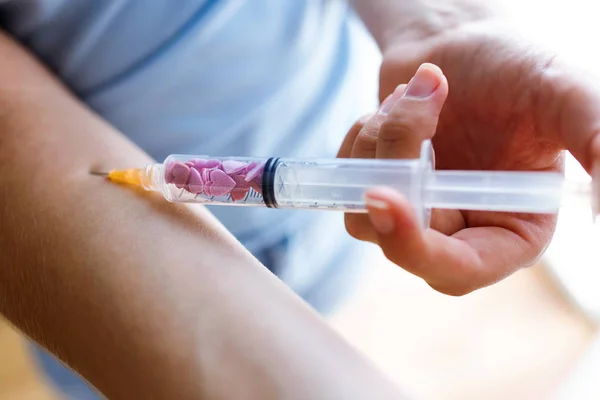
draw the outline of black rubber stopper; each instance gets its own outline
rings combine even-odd
[[[275,177],[275,173],[277,166],[279,162],[279,158],[275,157],[267,159],[263,173],[262,180],[262,188],[263,200],[266,207],[271,208],[277,208],[277,204],[275,196],[275,189],[274,185]]]

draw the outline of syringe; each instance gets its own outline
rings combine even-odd
[[[305,159],[191,156],[185,155],[171,155],[162,163],[148,165],[144,168],[112,171],[107,174],[109,179],[116,182],[138,185],[147,190],[160,192],[169,202],[201,203],[207,205],[226,205],[327,210],[337,210],[347,212],[366,212],[365,192],[373,186],[388,186],[402,193],[419,212],[422,224],[428,225],[430,212],[432,208],[533,213],[557,213],[562,206],[577,203],[589,207],[591,203],[589,185],[570,185],[560,172],[485,171],[433,170],[431,141],[424,141],[419,159]]]

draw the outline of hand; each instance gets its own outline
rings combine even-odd
[[[436,129],[411,121],[415,116],[402,112],[402,100],[398,101],[398,89],[389,101],[398,102],[385,120],[378,115],[357,133],[358,126],[349,133],[355,140],[348,155],[348,142],[340,155],[367,157],[417,157],[420,140],[433,136],[437,169],[523,170],[558,171],[563,168],[563,150],[568,149],[590,173],[600,168],[600,140],[597,134],[600,124],[600,89],[595,81],[564,65],[555,57],[536,50],[486,23],[461,27],[425,42],[413,43],[400,42],[386,49],[381,72],[381,98],[387,96],[399,84],[406,82],[422,62],[429,61],[441,67],[450,85],[450,90]],[[379,243],[390,260],[426,280],[434,288],[450,295],[462,295],[500,280],[520,268],[531,265],[537,260],[551,239],[555,223],[555,216],[506,213],[434,210],[430,231],[419,229],[409,205],[399,194],[376,188],[367,195],[377,207],[370,206],[370,219],[394,221],[394,227],[380,232],[366,216],[346,215],[347,230],[356,238]],[[435,119],[433,107],[443,95],[436,94],[420,103],[429,109],[429,124]],[[439,90],[444,90],[445,78],[440,78]]]

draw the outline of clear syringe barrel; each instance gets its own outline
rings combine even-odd
[[[217,157],[181,155],[171,155],[161,164],[148,165],[141,173],[140,184],[147,189],[161,192],[168,201],[212,205],[263,206],[274,208],[289,208],[335,210],[350,212],[366,212],[364,196],[368,189],[376,185],[390,186],[404,194],[419,213],[423,224],[428,224],[429,211],[423,202],[423,180],[432,169],[431,142],[424,142],[421,158],[388,160],[358,159],[334,159],[314,160],[279,158]]]
[[[538,213],[555,213],[567,202],[579,201],[581,206],[590,204],[589,186],[579,190],[567,186],[562,174],[550,172],[468,171],[437,171],[433,169],[432,149],[430,141],[424,141],[420,157],[413,159],[335,159],[314,160],[277,158],[216,157],[171,155],[161,164],[148,165],[144,170],[133,170],[115,175],[116,181],[137,182],[147,189],[161,192],[168,201],[175,202],[200,203],[210,205],[258,206],[276,208],[290,208],[366,212],[365,192],[375,186],[388,186],[403,194],[412,205],[424,227],[429,225],[431,208],[466,210]]]

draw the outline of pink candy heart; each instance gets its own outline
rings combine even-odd
[[[190,161],[193,164],[194,168],[195,168],[199,170],[205,168],[220,168],[222,163],[218,160],[210,160],[198,159],[194,159]]]
[[[236,182],[229,176],[224,172],[218,169],[210,170],[210,181],[213,183],[210,186],[210,190],[213,196],[222,196],[228,193],[236,186]]]
[[[250,183],[245,181],[245,176],[242,175],[232,176],[236,184],[235,188],[229,193],[234,201],[241,200],[245,198],[250,189]]]
[[[247,163],[239,161],[231,160],[225,160],[227,161],[223,161],[222,166],[223,171],[229,175],[237,175],[244,172],[247,166]]]
[[[210,170],[211,169],[205,168],[199,170],[201,177],[202,180],[204,184],[210,182],[210,176],[209,178]]]
[[[236,183],[236,185],[235,189],[249,189],[250,187],[250,183],[245,180],[245,176],[243,175],[238,175],[232,177]]]
[[[261,179],[265,167],[265,163],[261,163],[257,165],[254,168],[248,172],[245,179],[248,183],[249,182],[256,179]]]
[[[200,174],[196,169],[192,168],[190,171],[190,173],[188,181],[188,191],[195,194],[200,194],[203,192],[204,188],[204,184],[203,182]]]
[[[213,196],[212,189],[213,182],[208,182],[204,184],[204,193],[209,196]]]
[[[255,181],[257,180],[253,180],[249,182],[252,188],[253,189],[258,193],[262,195],[262,185],[259,183]]]
[[[174,184],[179,188],[183,188],[187,183],[190,172],[190,168],[186,165],[180,162],[174,162],[168,166],[165,176],[166,182]]]
[[[222,164],[221,161],[217,160],[206,160],[204,163],[206,168],[221,168]]]
[[[246,175],[253,169],[258,165],[258,163],[254,161],[252,161],[248,163],[245,169],[244,174]]]

